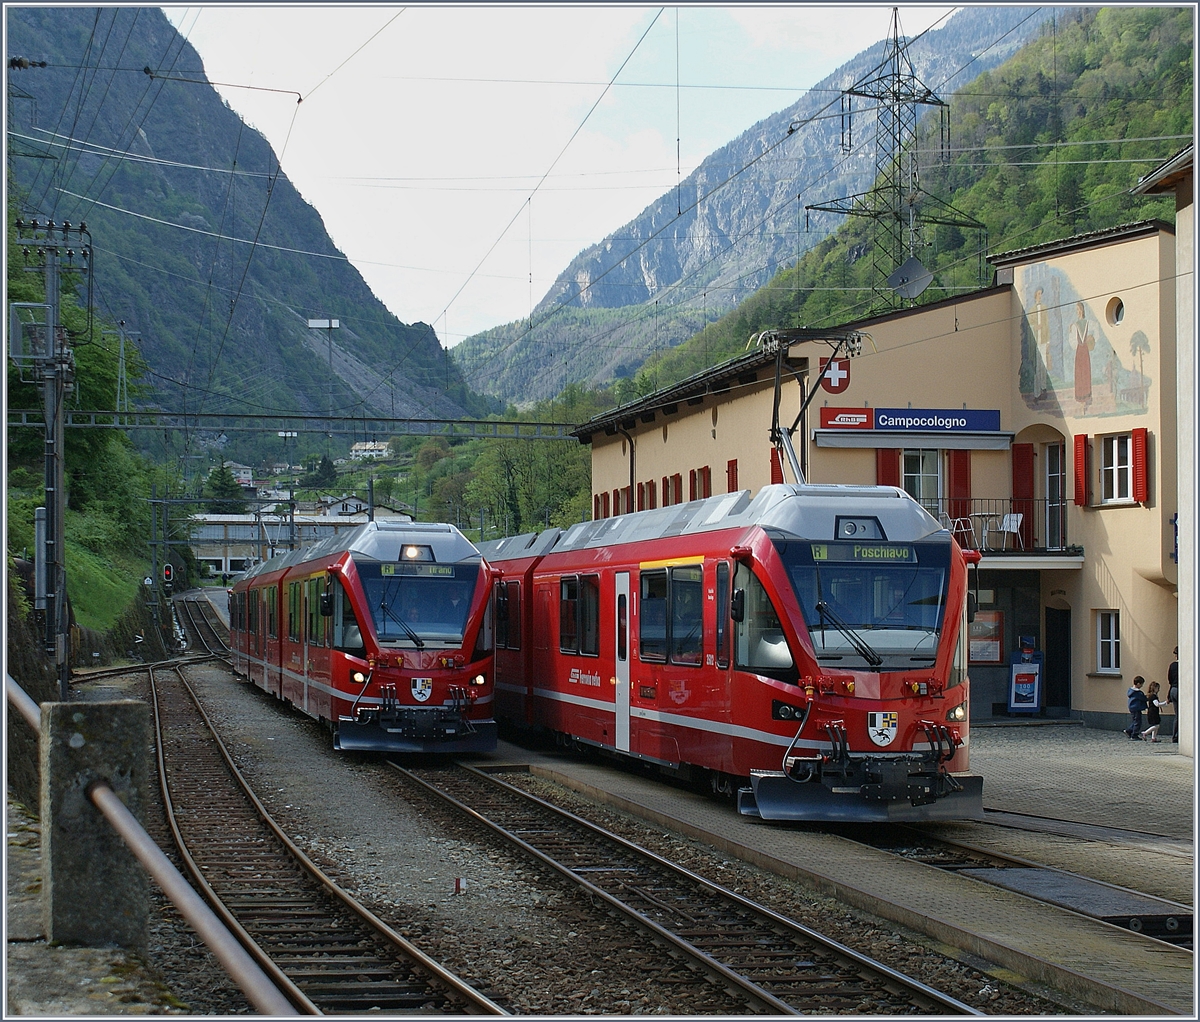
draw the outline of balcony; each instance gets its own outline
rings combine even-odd
[[[1067,530],[1067,502],[1063,500],[1012,498],[944,498],[936,501],[921,500],[922,505],[953,534],[962,547],[979,550],[988,558],[1057,555],[1067,558],[1082,558],[1083,548],[1069,545]]]

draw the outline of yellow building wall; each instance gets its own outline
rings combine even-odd
[[[875,450],[817,447],[820,407],[999,409],[1001,430],[1034,447],[1035,500],[1046,499],[1046,445],[1063,445],[1068,544],[1084,548],[1083,569],[1052,568],[1053,554],[1040,558],[1041,606],[1071,611],[1071,705],[1073,712],[1106,716],[1125,713],[1125,692],[1135,674],[1164,684],[1178,634],[1172,516],[1177,512],[1175,238],[1167,231],[1071,251],[1048,252],[1007,269],[1013,285],[923,310],[900,313],[868,323],[862,354],[851,361],[849,388],[837,395],[819,391],[807,414],[807,435],[797,434],[811,482],[873,484],[876,480]],[[738,487],[755,492],[770,481],[771,370],[759,369],[758,380],[689,404],[635,425],[637,482],[655,481],[662,506],[661,477],[681,473],[687,500],[689,469],[710,466],[713,494],[726,492],[726,462],[738,459]],[[1144,504],[1099,507],[1101,438],[1141,427],[1149,430],[1149,500]],[[975,449],[971,454],[971,493],[974,500],[1009,500],[1013,488],[1011,452]],[[593,435],[593,492],[609,492],[629,485],[628,446],[621,435]],[[1096,613],[1116,609],[1122,617],[1120,675],[1098,675]],[[1073,438],[1082,432],[1090,438],[1091,507],[1071,503],[1074,488]],[[792,378],[783,387],[780,421],[789,426],[799,408],[801,390]],[[810,380],[827,348],[806,343],[791,350],[810,357]],[[1034,522],[1036,544],[1045,545],[1045,523]]]

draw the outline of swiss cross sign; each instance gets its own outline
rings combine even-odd
[[[822,375],[821,380],[821,387],[829,393],[838,394],[848,389],[850,378],[850,358],[839,358],[833,359],[821,358],[819,364]]]

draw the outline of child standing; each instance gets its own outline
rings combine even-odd
[[[1141,676],[1136,676],[1133,681],[1133,686],[1127,691],[1128,707],[1131,717],[1130,725],[1124,730],[1130,740],[1139,740],[1142,722],[1142,714],[1148,704],[1145,692],[1141,689],[1146,680]]]
[[[1160,708],[1167,705],[1168,701],[1159,699],[1160,684],[1152,681],[1146,694],[1147,706],[1146,722],[1148,726],[1146,731],[1141,732],[1141,739],[1156,743],[1160,742],[1158,735],[1160,724]]]

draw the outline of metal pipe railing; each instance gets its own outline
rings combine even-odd
[[[283,995],[154,842],[106,781],[97,780],[88,785],[87,796],[127,845],[129,849],[216,957],[230,976],[259,1012],[266,1015],[298,1015],[298,1011]],[[40,709],[11,676],[6,674],[6,692],[9,702],[34,729],[40,733]]]

